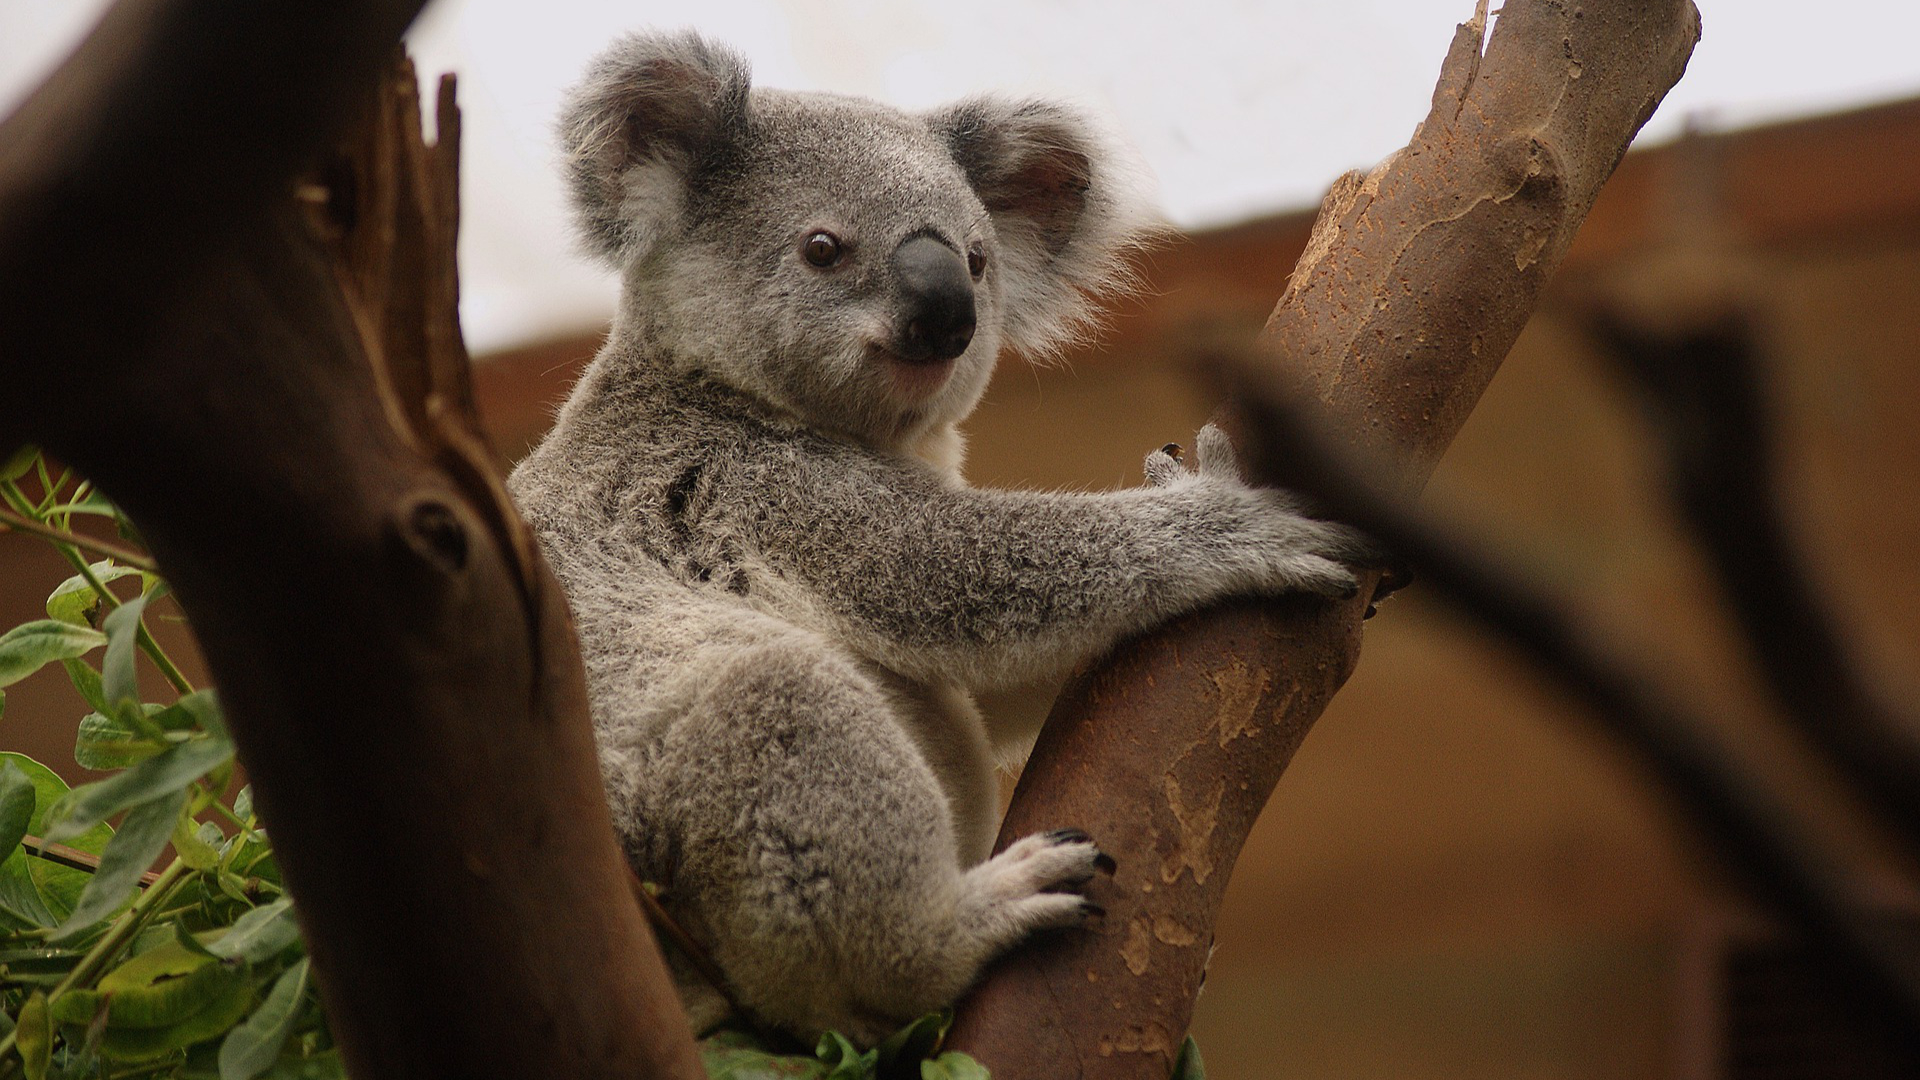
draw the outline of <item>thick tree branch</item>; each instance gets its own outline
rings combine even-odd
[[[1265,336],[1276,354],[1294,365],[1286,374],[1327,405],[1346,439],[1388,459],[1409,492],[1423,482],[1511,346],[1606,177],[1684,66],[1699,33],[1698,15],[1689,0],[1626,0],[1601,6],[1510,0],[1482,55],[1486,4],[1455,38],[1427,118],[1408,147],[1366,177],[1344,178],[1330,196]],[[1122,860],[1119,874],[1094,894],[1108,912],[1104,927],[1016,953],[964,1004],[952,1043],[981,1057],[999,1077],[1165,1077],[1191,1014],[1226,881],[1249,829],[1300,741],[1356,660],[1364,598],[1339,606],[1306,601],[1235,605],[1194,616],[1123,647],[1064,693],[1027,767],[1000,839],[1064,825],[1085,827]]]
[[[344,167],[323,171],[320,223],[331,226],[331,255],[293,204],[294,179],[366,98],[416,4],[355,3],[247,5],[127,0],[0,135],[0,355],[9,391],[0,402],[0,439],[40,441],[94,478],[135,517],[193,619],[298,906],[338,1040],[355,1077],[512,1076],[699,1077],[702,1073],[657,952],[633,898],[604,804],[580,668],[559,590],[526,542],[475,435],[453,302],[453,141],[421,147],[410,78],[392,84]],[[443,91],[443,132],[458,128]]]

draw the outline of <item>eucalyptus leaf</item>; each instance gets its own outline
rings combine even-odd
[[[176,818],[172,834],[172,843],[176,854],[191,870],[202,871],[213,869],[219,863],[219,853],[216,847],[208,843],[190,816],[183,815]],[[218,827],[213,827],[216,836]]]
[[[920,1076],[919,1062],[932,1056],[939,1047],[954,1018],[951,1010],[940,1010],[923,1016],[882,1041],[876,1048],[875,1074],[882,1080],[917,1080]]]
[[[82,1023],[96,1011],[88,996],[104,1000],[108,1010],[108,1027],[137,1028],[172,1027],[203,1011],[230,991],[233,985],[247,980],[246,966],[238,962],[223,962],[200,950],[188,949],[174,938],[119,965],[99,980],[97,991],[71,991],[52,1003],[54,1019],[70,1023]]]
[[[920,1065],[920,1080],[991,1080],[987,1069],[974,1058],[959,1052],[947,1052],[934,1059],[923,1061]]]
[[[93,710],[104,713],[107,708],[100,672],[82,659],[66,659],[61,661],[74,687]]]
[[[171,731],[185,731],[198,730],[223,740],[230,740],[216,691],[207,687],[184,695],[153,718],[160,726]]]
[[[87,617],[87,612],[97,607],[102,602],[85,575],[76,574],[62,582],[49,596],[45,605],[48,616],[55,620],[71,624],[89,627],[93,625]],[[89,572],[103,584],[139,573],[135,568],[116,565],[109,559],[90,564]]]
[[[84,716],[78,726],[74,751],[75,762],[84,768],[99,771],[123,769],[163,752],[170,745],[136,731],[119,716],[110,717],[97,712]],[[141,706],[155,720],[163,710],[157,705],[148,704]]]
[[[102,669],[104,698],[110,709],[127,700],[139,701],[134,659],[142,615],[148,601],[144,594],[122,604],[107,614],[103,621],[107,646]]]
[[[1196,1040],[1190,1035],[1185,1038],[1175,1062],[1170,1080],[1205,1080],[1205,1070]]]
[[[0,762],[0,861],[11,857],[28,831],[36,807],[37,793],[33,784],[22,769],[12,761]]]
[[[23,1059],[25,1076],[30,1080],[44,1080],[50,1063],[53,1035],[47,999],[43,992],[36,990],[25,1002],[16,1023],[16,1047]]]
[[[0,686],[9,685],[26,677],[48,663],[78,657],[108,642],[108,638],[97,631],[52,619],[30,622],[16,627],[0,636]]]
[[[869,1080],[874,1074],[874,1065],[877,1055],[875,1051],[869,1051],[864,1054],[857,1050],[845,1036],[836,1031],[827,1031],[820,1039],[816,1047],[815,1057],[828,1068],[824,1080]]]
[[[758,1039],[745,1032],[724,1031],[700,1041],[699,1048],[703,1066],[710,1080],[826,1080],[829,1068],[816,1057],[800,1054],[778,1054],[765,1049]]]
[[[180,743],[109,778],[73,789],[53,812],[43,834],[50,841],[62,842],[122,811],[171,793],[183,793],[190,784],[231,759],[234,748],[225,738],[207,736]]]
[[[34,880],[30,866],[33,861],[25,850],[17,849],[0,864],[0,911],[29,926],[48,929],[60,922],[62,916],[51,909],[40,887]]]
[[[217,956],[243,959],[251,964],[260,964],[269,960],[299,940],[299,931],[290,900],[283,899],[248,911],[240,917],[224,935],[208,944],[207,949]]]
[[[0,482],[16,480],[31,470],[40,452],[36,445],[29,444],[18,447],[0,463]]]
[[[87,884],[72,912],[49,938],[57,943],[75,936],[114,913],[137,891],[141,876],[165,848],[188,798],[184,787],[131,808],[101,855],[100,865]]]
[[[68,914],[91,877],[90,873],[33,856],[23,848],[0,862],[0,908],[43,927],[54,926]],[[54,804],[70,792],[66,783],[52,770],[24,754],[0,752],[0,761],[11,763],[26,775],[36,791],[36,804],[27,832],[43,837]],[[113,832],[104,822],[64,841],[71,848],[98,855]]]
[[[159,1028],[125,1027],[108,1027],[100,1043],[100,1056],[109,1060],[131,1063],[152,1061],[169,1056],[196,1044],[220,1037],[241,1021],[252,1008],[253,995],[249,980],[242,978],[231,983],[223,993],[204,1008],[177,1024]]]
[[[284,972],[275,982],[264,1003],[229,1033],[221,1043],[218,1060],[220,1080],[251,1080],[271,1067],[280,1054],[300,1017],[309,985],[309,961],[303,957]]]

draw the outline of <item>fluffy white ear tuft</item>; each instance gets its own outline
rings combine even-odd
[[[581,83],[569,94],[559,122],[559,135],[578,226],[585,248],[617,269],[641,258],[681,217],[689,177],[724,150],[730,132],[746,114],[750,70],[744,58],[691,32],[672,34],[634,34],[622,38],[595,59]]]
[[[1080,339],[1097,321],[1096,300],[1127,294],[1140,286],[1128,256],[1165,229],[1147,203],[1147,184],[1126,164],[1113,139],[1103,135],[1091,120],[1074,110],[1049,101],[972,98],[927,114],[930,129],[944,141],[993,218],[1005,284],[1006,342],[1032,357],[1045,357]]]

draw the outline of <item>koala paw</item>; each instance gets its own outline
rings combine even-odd
[[[1017,934],[1037,929],[1080,926],[1104,912],[1079,893],[1100,873],[1113,873],[1115,861],[1100,850],[1083,830],[1063,829],[1023,837],[998,855],[967,872],[968,883],[982,918]]]

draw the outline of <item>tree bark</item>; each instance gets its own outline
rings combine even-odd
[[[1509,350],[1603,183],[1666,91],[1678,80],[1699,34],[1699,16],[1690,0],[1628,0],[1602,5],[1549,0],[1509,0],[1485,48],[1485,0],[1451,45],[1428,116],[1408,146],[1365,177],[1352,173],[1335,185],[1263,338],[1280,366],[1268,374],[1323,404],[1332,437],[1386,464],[1406,493],[1417,492]],[[1230,605],[1189,617],[1122,647],[1070,686],[1056,705],[1014,796],[999,842],[1051,827],[1085,827],[1121,861],[1115,879],[1093,886],[1107,916],[1093,932],[1059,937],[1014,953],[964,1002],[950,1042],[986,1062],[998,1080],[1066,1077],[1163,1078],[1171,1069],[1205,971],[1220,899],[1251,825],[1307,731],[1356,663],[1367,599],[1337,604],[1302,599]]]
[[[300,913],[336,1037],[357,1080],[397,1076],[704,1076],[657,951],[631,893],[602,794],[582,675],[562,597],[507,503],[473,423],[453,302],[454,114],[444,93],[440,147],[422,146],[410,71],[389,87],[345,162],[305,189],[318,213],[298,213],[294,180],[365,100],[418,4],[358,2],[257,5],[125,0],[0,133],[1,442],[38,441],[91,476],[135,517],[193,620]]]

